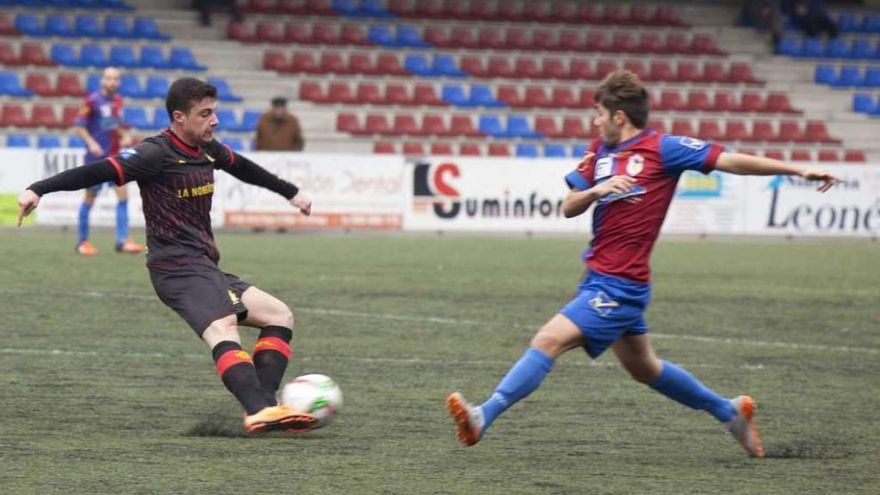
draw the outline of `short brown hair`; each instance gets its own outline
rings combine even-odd
[[[217,88],[209,83],[195,78],[187,77],[178,79],[171,84],[166,97],[166,108],[169,118],[173,120],[173,111],[180,111],[186,114],[199,102],[206,97],[217,98]]]
[[[644,129],[647,124],[649,109],[649,97],[646,89],[636,74],[627,70],[617,70],[609,74],[600,85],[594,97],[594,101],[607,108],[612,115],[618,111],[623,111],[635,128]]]

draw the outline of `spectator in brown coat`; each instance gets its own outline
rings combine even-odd
[[[282,97],[276,97],[271,100],[272,108],[261,116],[256,129],[255,149],[261,151],[303,151],[304,143],[298,119],[286,110],[287,100]]]

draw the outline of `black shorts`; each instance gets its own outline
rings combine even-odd
[[[224,272],[210,260],[205,258],[186,262],[186,264],[159,268],[149,267],[150,278],[155,291],[162,302],[180,315],[200,337],[211,323],[226,316],[235,314],[240,322],[247,317],[247,309],[240,301],[242,294],[252,285],[234,275]]]

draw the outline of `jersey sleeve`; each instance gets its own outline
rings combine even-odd
[[[660,145],[660,157],[664,168],[672,172],[680,173],[686,170],[695,170],[707,174],[714,170],[717,157],[725,150],[723,146],[713,143],[686,136],[678,136],[666,135],[661,138]]]
[[[590,177],[593,177],[596,159],[594,155],[593,160],[589,163],[580,166],[576,169],[565,176],[565,181],[569,188],[576,188],[580,190],[588,190],[593,184]],[[601,144],[600,139],[594,139],[591,143],[588,152],[593,153],[597,153]]]
[[[227,171],[236,166],[236,154],[226,145],[214,139],[211,143],[205,145],[205,152],[214,159],[214,168]]]
[[[77,117],[73,120],[73,125],[77,127],[86,127],[88,123],[88,119],[90,118],[94,111],[93,103],[91,95],[85,98],[85,99],[78,112]]]
[[[134,147],[123,150],[117,155],[109,157],[109,160],[116,170],[117,174],[117,184],[121,185],[131,181],[143,180],[160,174],[165,162],[165,154],[162,148],[158,144],[148,141],[143,141]]]

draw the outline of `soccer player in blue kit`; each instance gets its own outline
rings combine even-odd
[[[639,79],[629,71],[621,70],[610,73],[596,91],[594,123],[601,137],[595,140],[577,169],[564,178],[571,189],[563,203],[565,217],[579,216],[595,203],[592,242],[583,257],[589,271],[574,298],[537,332],[525,353],[500,382],[491,396],[479,406],[470,405],[458,391],[447,398],[447,410],[457,425],[457,439],[467,447],[478,443],[489,427],[506,409],[535,391],[560,355],[581,346],[594,359],[610,347],[633,379],[690,408],[706,411],[721,422],[751,457],[763,457],[764,452],[753,418],[756,408],[754,399],[745,395],[730,399],[720,396],[683,369],[656,356],[648,338],[644,316],[651,294],[649,257],[659,233],[680,176],[687,169],[707,174],[714,170],[743,175],[795,175],[819,183],[818,190],[824,193],[839,179],[828,171],[800,168],[776,160],[725,151],[721,146],[689,137],[665,135],[646,128],[650,97]]]

